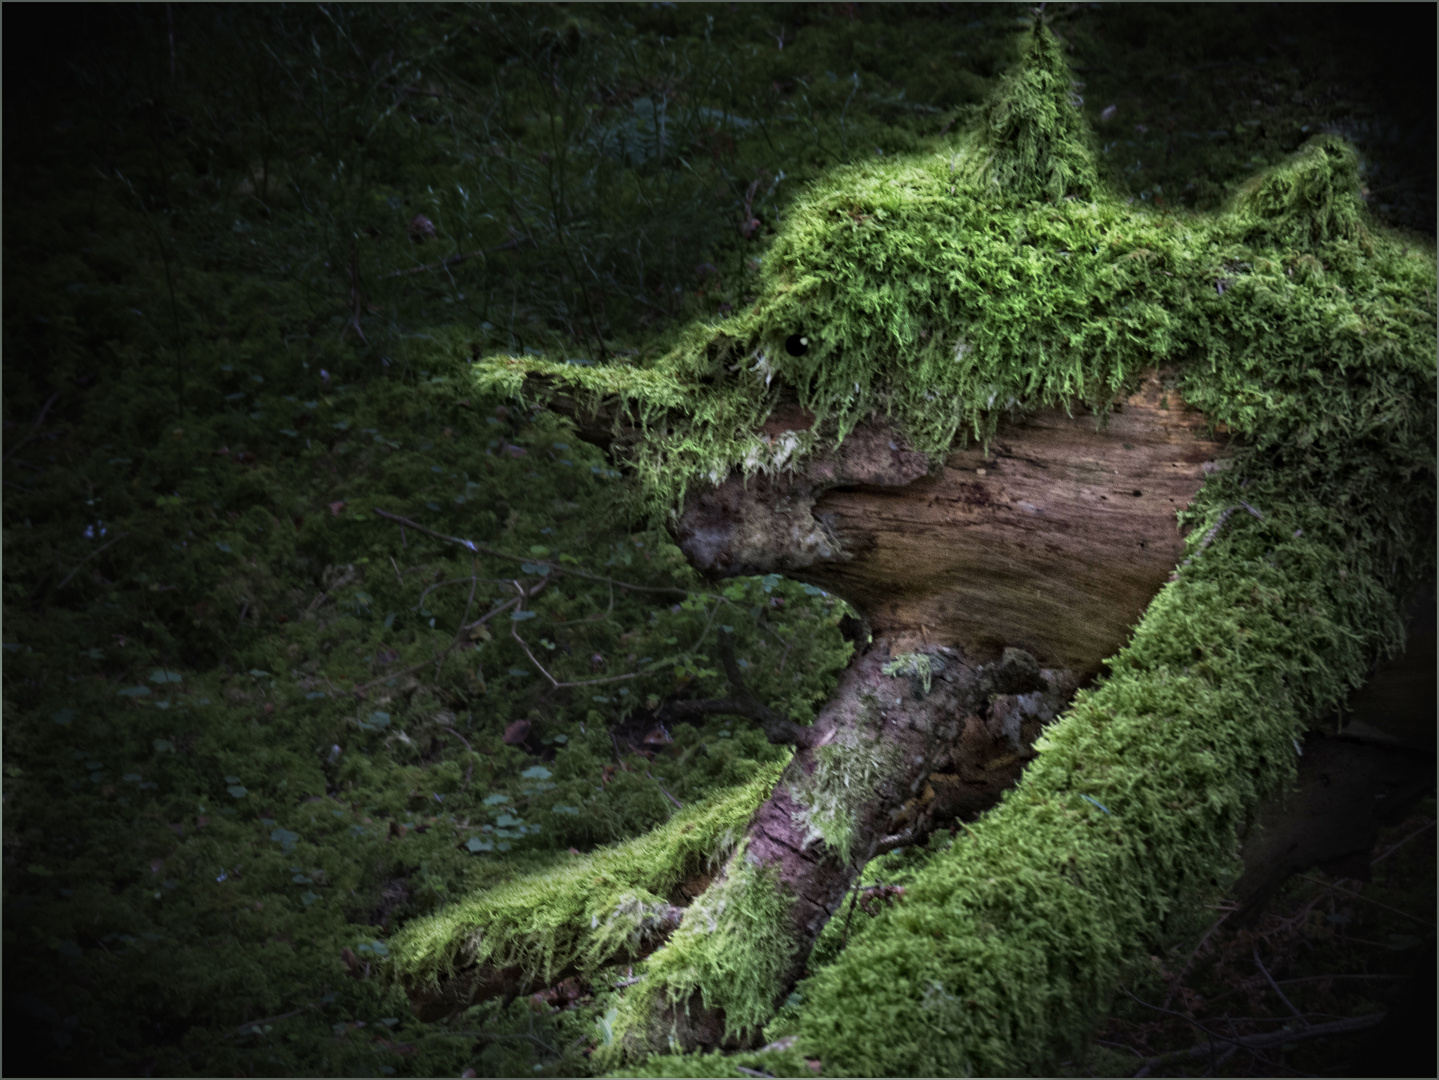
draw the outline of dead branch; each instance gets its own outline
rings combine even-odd
[[[517,249],[520,243],[519,238],[512,238],[499,245],[450,256],[433,263],[390,271],[379,276],[382,280],[444,269],[490,253]]]
[[[608,576],[593,574],[529,556],[515,555],[484,544],[438,532],[427,528],[405,517],[375,507],[374,514],[430,536],[460,546],[473,553],[482,553],[515,561],[547,566],[551,573],[604,582],[628,591],[656,593],[687,598],[691,594],[685,589],[675,587],[634,585]]]
[[[63,588],[88,561],[128,535],[123,532],[118,534],[109,541],[92,551],[71,570],[55,589],[59,590]]]
[[[368,341],[363,332],[361,325],[364,301],[359,274],[357,245],[352,244],[349,266],[351,313],[351,317],[342,332],[342,340],[352,327],[362,343],[368,345]]]

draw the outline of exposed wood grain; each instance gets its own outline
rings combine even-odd
[[[1090,674],[1118,648],[1184,553],[1175,513],[1188,504],[1225,448],[1205,435],[1205,421],[1171,393],[1162,409],[1163,392],[1155,379],[1097,430],[1095,417],[1046,411],[1020,426],[1003,429],[984,455],[978,447],[952,454],[938,473],[896,489],[859,486],[829,490],[818,497],[813,512],[852,557],[815,564],[807,575],[864,610],[876,634],[923,636],[960,647],[976,659],[991,659],[1009,644],[1027,649],[1042,663]]]
[[[928,476],[913,467],[916,456],[882,428],[857,431],[834,459],[815,461],[803,477],[741,481],[735,477],[692,500],[677,529],[680,546],[697,566],[719,575],[777,570],[840,594],[866,616],[874,632],[897,643],[929,641],[958,647],[976,662],[991,660],[1008,644],[1026,649],[1043,664],[1091,676],[1122,643],[1182,556],[1184,542],[1175,518],[1225,452],[1224,434],[1211,435],[1206,421],[1154,375],[1100,427],[1096,416],[1048,410],[1001,429],[985,454],[978,447],[954,453]]]

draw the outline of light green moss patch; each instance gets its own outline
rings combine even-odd
[[[821,839],[845,864],[852,860],[856,810],[875,796],[878,783],[892,772],[898,750],[893,743],[879,738],[876,723],[880,715],[876,699],[869,694],[860,700],[866,714],[859,723],[842,726],[833,741],[816,750],[814,773],[789,781],[789,793],[799,809],[795,823],[806,829],[806,843]]]
[[[590,853],[473,895],[432,916],[410,922],[390,943],[391,968],[396,976],[431,988],[457,970],[471,965],[518,966],[528,976],[548,977],[574,963],[587,973],[635,944],[654,919],[657,907],[687,876],[716,865],[740,838],[751,815],[773,787],[783,766],[775,763],[759,770],[752,782],[677,813],[670,821],[632,841]]]
[[[792,961],[795,947],[789,928],[790,898],[782,892],[774,868],[757,866],[741,847],[729,861],[724,878],[706,892],[686,911],[682,923],[666,946],[649,960],[642,982],[625,996],[613,1025],[613,1038],[596,1051],[596,1063],[602,1068],[646,1057],[655,1045],[676,1044],[680,1035],[678,1028],[697,999],[703,1008],[723,1010],[725,1034],[743,1038],[759,1030],[772,1014],[783,975]],[[669,1019],[657,1007],[664,1004]]]
[[[916,677],[920,680],[923,692],[927,694],[931,689],[934,666],[931,656],[920,653],[907,653],[899,655],[882,666],[882,673],[892,677],[909,676]]]

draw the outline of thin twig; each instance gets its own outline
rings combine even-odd
[[[1373,859],[1370,864],[1372,866],[1386,858],[1410,840],[1416,837],[1435,825],[1435,821],[1431,819],[1418,829],[1412,832],[1381,854]]]
[[[451,648],[459,644],[463,639],[466,633],[468,618],[473,602],[478,582],[477,574],[478,570],[478,556],[472,556],[472,564],[471,587],[463,615]],[[436,681],[438,682],[442,662],[442,658],[436,660]]]
[[[1172,1016],[1185,1021],[1212,1038],[1223,1040],[1224,1036],[1206,1027],[1186,1014],[1146,1002],[1135,995],[1126,988],[1121,985],[1120,990],[1137,1003],[1146,1008]]]
[[[452,728],[447,726],[441,725],[441,729],[452,735],[464,744],[469,751],[473,752],[473,748],[469,742],[459,733]]]
[[[733,694],[725,699],[699,701],[676,701],[667,703],[663,709],[666,716],[725,714],[742,716],[757,722],[765,732],[770,742],[783,745],[806,746],[812,737],[812,729],[804,727],[774,711],[761,701],[746,685],[741,675],[733,650],[732,634],[722,628],[719,639],[720,657]]]
[[[1324,975],[1281,980],[1276,980],[1281,985],[1291,985],[1330,980],[1394,980],[1406,978],[1408,976],[1379,974],[1341,974],[1339,975]],[[1211,1008],[1217,1003],[1236,994],[1247,991],[1246,987],[1241,986],[1206,999],[1206,1006]]]
[[[652,774],[647,767],[646,772],[647,778],[651,779],[670,802],[674,805],[676,809],[683,809],[682,803],[666,789]]]
[[[533,654],[524,640],[518,635],[516,627],[512,625],[511,634],[534,665],[551,683],[555,689],[559,689],[603,684],[633,679],[643,676],[646,672],[636,672],[623,675],[578,681],[562,681],[555,679]]]
[[[59,584],[55,590],[62,589],[78,572],[83,565],[100,553],[128,535],[128,533],[119,533],[113,538],[91,552],[75,566]]]
[[[1132,1075],[1137,1078],[1149,1076],[1154,1068],[1187,1059],[1199,1059],[1213,1054],[1218,1045],[1226,1044],[1252,1051],[1270,1048],[1305,1039],[1353,1032],[1376,1026],[1383,1021],[1387,1013],[1378,1013],[1315,1025],[1299,1030],[1286,1030],[1239,1037],[1218,1036],[1213,1040],[1187,1048],[1162,1054],[1146,1060],[1144,1066]]]
[[[381,280],[403,276],[407,276],[446,268],[489,253],[516,249],[519,245],[519,238],[513,238],[502,244],[465,253],[453,255],[434,263],[396,270],[380,275]]]
[[[1266,980],[1279,998],[1295,1017],[1307,1028],[1308,1024],[1303,1015],[1282,991],[1260,958],[1256,945],[1252,950],[1253,959]]]
[[[1228,918],[1232,911],[1227,911],[1215,922],[1209,928],[1191,953],[1187,961],[1174,980],[1166,994],[1163,1005],[1166,1008],[1171,1004],[1174,994],[1182,984],[1183,979],[1187,975],[1200,951],[1214,933]]]
[[[369,689],[379,684],[411,674],[446,656],[460,644],[462,638],[457,638],[435,656],[396,672],[392,672],[364,684],[348,692],[361,697]],[[482,625],[501,612],[506,610],[519,602],[518,597],[496,608],[469,625],[462,627],[462,631]]]
[[[1431,927],[1435,924],[1425,921],[1422,917],[1414,915],[1378,901],[1354,891],[1344,888],[1336,883],[1326,884],[1306,875],[1297,875],[1302,879],[1325,888],[1332,888],[1355,898],[1360,899],[1415,921],[1426,927]]]
[[[350,291],[352,311],[351,318],[342,332],[342,340],[352,327],[363,344],[369,344],[362,330],[361,323],[363,300],[359,277],[357,245],[352,242],[352,248],[349,269],[351,287]]]
[[[597,575],[547,562],[538,562],[531,556],[515,555],[484,544],[438,532],[427,528],[405,517],[375,507],[374,514],[438,539],[458,545],[473,553],[483,553],[516,561],[548,566],[553,573],[609,583],[629,591],[663,593],[685,597],[691,595],[687,590],[676,587],[639,586],[602,575]]]

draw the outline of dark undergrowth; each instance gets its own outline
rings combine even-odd
[[[637,505],[624,475],[555,416],[475,395],[470,362],[488,352],[537,350],[578,363],[633,364],[662,351],[686,322],[744,305],[769,236],[792,195],[835,164],[928,147],[967,124],[1028,21],[1011,5],[618,6],[139,7],[32,26],[36,49],[7,73],[4,217],[4,928],[8,1073],[99,1075],[571,1075],[583,1073],[610,990],[475,1010],[448,1024],[420,1024],[378,972],[395,926],[476,888],[648,829],[782,755],[737,718],[665,727],[654,715],[666,699],[723,696],[715,635],[730,628],[741,664],[759,696],[805,721],[848,659],[838,599],[774,576],[706,586]],[[1339,131],[1363,149],[1372,209],[1391,224],[1433,232],[1433,103],[1396,97],[1378,46],[1345,63],[1343,21],[1255,8],[1056,8],[1110,172],[1140,200],[1208,210],[1320,128]],[[1199,958],[1207,1001],[1256,989],[1246,946],[1289,941],[1305,1011],[1351,1013],[1383,999],[1353,950],[1433,944],[1326,882],[1298,884],[1273,917],[1290,929],[1214,938]],[[1101,1036],[1147,1058],[1190,1043],[1185,1025],[1121,1009]],[[1389,859],[1390,907],[1432,903],[1432,832]]]

